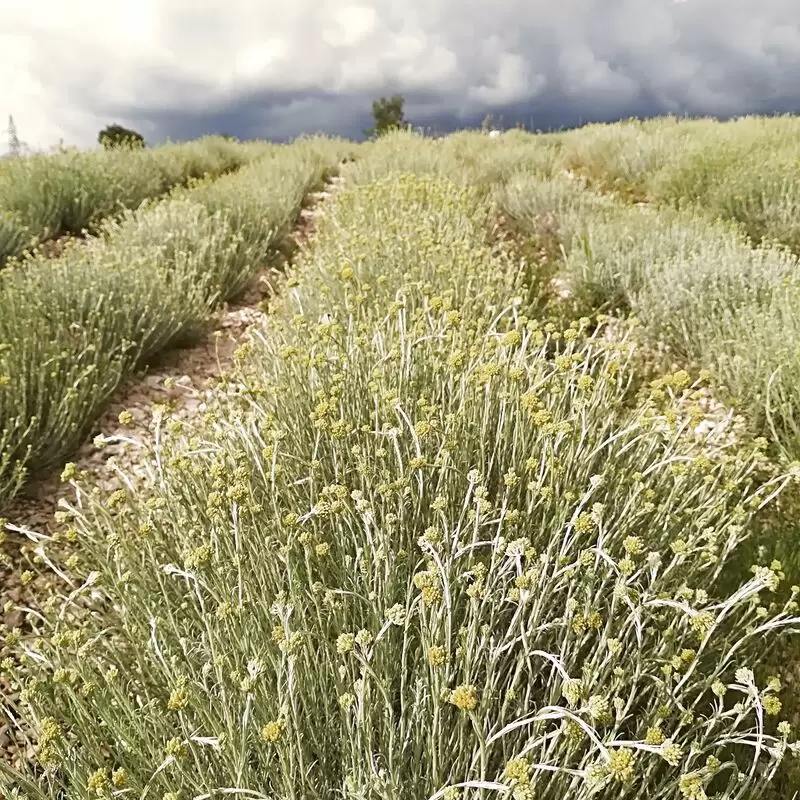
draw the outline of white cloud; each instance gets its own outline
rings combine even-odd
[[[93,147],[99,129],[110,122],[128,123],[154,141],[187,129],[197,136],[205,121],[236,126],[239,118],[264,135],[279,136],[328,127],[357,135],[374,96],[399,91],[407,94],[409,118],[435,110],[448,119],[510,107],[553,118],[671,110],[728,115],[800,102],[800,35],[797,0],[423,0],[89,0],[0,0],[0,124],[13,113],[20,137],[35,148],[47,148],[60,140]]]
[[[363,5],[348,5],[333,11],[331,24],[322,30],[323,41],[334,47],[353,48],[357,47],[376,31],[380,23],[379,15],[374,8]]]

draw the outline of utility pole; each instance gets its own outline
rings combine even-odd
[[[21,153],[21,146],[18,137],[15,122],[14,124],[13,116],[9,115],[9,122],[7,130],[9,151],[9,157],[18,157]]]

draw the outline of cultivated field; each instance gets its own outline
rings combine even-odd
[[[173,188],[203,177],[216,177],[239,167],[269,151],[268,143],[234,144],[220,137],[207,137],[189,144],[164,146],[151,150],[115,150],[90,153],[66,150],[56,155],[40,155],[6,160],[0,164],[0,266],[9,259],[20,256],[27,250],[60,235],[81,233],[85,229],[93,229],[101,219],[121,210],[135,208],[144,200],[163,194]]]
[[[791,798],[800,790],[798,668],[800,425],[800,123],[791,117],[730,122],[653,120],[547,135],[458,133],[437,141],[397,132],[363,146],[314,136],[288,145],[185,145],[169,152],[53,155],[83,161],[64,181],[86,181],[80,212],[60,200],[26,226],[41,239],[94,224],[94,235],[10,264],[0,275],[0,510],[5,516],[0,664],[0,796],[17,800],[262,798],[266,800],[466,800],[504,796],[519,800],[677,800]],[[129,412],[101,417],[122,389],[161,354],[181,346],[177,369],[191,384],[192,353],[226,301],[248,296],[254,277],[272,265],[283,269],[202,399],[154,405],[146,420]],[[191,182],[194,146],[217,159],[213,177]],[[103,418],[97,445],[118,448],[101,466],[80,457]],[[161,180],[133,190],[125,178],[147,157]],[[34,160],[16,165],[15,192],[36,194],[18,175],[62,168]],[[48,519],[32,528],[25,503],[50,503]],[[54,468],[62,477],[57,491],[44,482]]]

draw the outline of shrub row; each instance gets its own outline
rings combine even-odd
[[[757,245],[763,240],[778,241],[800,254],[800,119],[792,115],[774,118],[748,117],[722,123],[710,119],[682,121],[669,117],[650,121],[590,126],[562,135],[559,163],[586,176],[599,187],[633,200],[647,200],[676,207],[686,206],[708,217],[734,220]]]
[[[343,142],[313,139],[274,148],[271,154],[234,175],[123,214],[120,220],[104,222],[98,236],[68,248],[59,259],[28,262],[7,271],[0,286],[0,507],[10,500],[30,475],[58,465],[83,440],[114,389],[153,354],[199,330],[219,302],[236,294],[260,266],[295,218],[306,193],[353,147]]]
[[[597,176],[606,174],[629,185],[663,164],[667,143],[677,151],[677,143],[690,139],[709,147],[709,135],[728,130],[723,142],[759,140],[774,148],[787,148],[792,119],[763,121],[756,118],[725,126],[705,120],[688,123],[666,120],[618,126],[593,126],[565,135],[534,136],[513,130],[494,140],[472,131],[433,141],[406,132],[393,134],[367,146],[351,177],[363,181],[383,175],[394,164],[418,174],[438,174],[492,196],[500,213],[559,262],[559,284],[565,281],[580,314],[600,309],[635,314],[645,323],[653,341],[667,344],[675,357],[712,369],[726,399],[745,412],[752,424],[771,436],[789,459],[800,458],[800,351],[797,258],[778,244],[755,248],[735,219],[698,216],[694,207],[635,207],[586,186],[587,176],[563,174],[563,167],[580,156],[577,163],[601,165],[589,179],[608,189]],[[548,265],[532,264],[531,281],[548,279]],[[631,140],[661,142],[660,150],[640,152]]]
[[[711,368],[726,398],[747,415],[752,423],[771,436],[790,459],[800,458],[800,308],[800,274],[797,257],[776,244],[754,249],[745,235],[731,221],[710,221],[687,210],[642,208],[626,205],[561,175],[549,180],[522,174],[507,182],[495,195],[500,206],[532,235],[556,236],[561,252],[561,268],[579,308],[603,308],[637,314],[654,340],[665,342],[676,356]]]
[[[220,137],[207,137],[187,144],[171,144],[148,150],[117,149],[86,152],[67,150],[52,154],[9,159],[0,164],[0,265],[51,238],[64,234],[79,234],[85,229],[94,230],[101,219],[126,209],[134,209],[147,199],[164,194],[171,188],[208,175],[215,177],[235,169],[270,151],[268,143],[242,144],[232,143]]]
[[[440,175],[460,185],[468,185],[482,195],[488,195],[494,186],[519,173],[528,173],[548,177],[558,168],[561,143],[557,136],[533,136],[517,130],[505,132],[501,138],[492,139],[481,133],[473,131],[462,131],[440,139],[428,139],[407,130],[393,132],[365,145],[360,158],[350,174],[350,180],[361,183],[380,177],[393,170],[403,170],[420,175]]]

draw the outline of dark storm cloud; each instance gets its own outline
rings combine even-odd
[[[334,0],[253,3],[249,0],[161,0],[119,1],[129,14],[123,25],[106,4],[74,3],[57,28],[39,22],[47,0],[32,0],[10,17],[7,51],[21,61],[20,40],[28,42],[18,96],[24,100],[26,85],[41,127],[45,122],[80,139],[94,139],[97,122],[116,120],[138,127],[151,141],[190,138],[212,131],[285,140],[303,132],[324,131],[358,138],[370,122],[370,106],[375,96],[404,93],[408,118],[417,124],[442,131],[477,123],[489,112],[509,126],[517,122],[543,129],[665,113],[720,116],[800,110],[800,7],[797,0],[641,0],[383,0],[363,4]],[[96,25],[71,26],[75,6],[95,6]],[[12,56],[0,57],[0,73]]]

